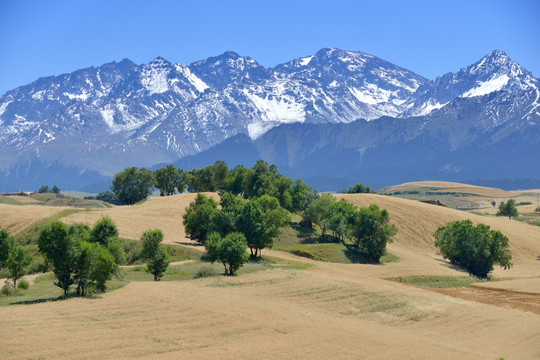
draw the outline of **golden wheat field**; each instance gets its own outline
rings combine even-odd
[[[392,222],[398,227],[398,233],[387,249],[399,257],[399,261],[382,265],[345,264],[317,262],[278,251],[264,250],[263,255],[312,263],[312,267],[302,270],[276,269],[228,278],[219,277],[173,282],[132,282],[122,288],[97,297],[0,308],[0,359],[297,359],[540,359],[540,227],[503,218],[485,217],[405,199],[371,194],[338,195],[359,206],[375,203],[389,211]],[[499,280],[460,290],[445,289],[437,290],[412,286],[388,280],[393,277],[412,275],[436,275],[465,276],[462,271],[453,267],[435,252],[433,234],[437,227],[450,221],[466,219],[487,224],[505,234],[510,240],[514,266],[511,270],[495,269],[493,276]],[[194,195],[183,194],[161,198],[153,198],[139,205],[92,211],[79,211],[61,219],[69,223],[79,221],[92,224],[104,214],[116,221],[122,237],[136,239],[148,228],[161,227],[168,243],[190,243],[183,233],[182,214]],[[30,222],[46,215],[30,206],[7,206],[0,206],[0,226],[23,230]],[[16,218],[3,216],[12,211],[11,207],[21,208]]]

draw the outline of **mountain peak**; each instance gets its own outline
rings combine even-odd
[[[151,66],[158,67],[171,66],[171,63],[167,60],[164,58],[160,56],[157,57],[148,64]]]

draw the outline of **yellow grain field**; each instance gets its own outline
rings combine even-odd
[[[76,299],[29,305],[19,305],[0,308],[0,359],[275,359],[499,359],[540,359],[540,228],[507,219],[476,216],[468,213],[409,200],[370,194],[338,195],[361,207],[374,203],[389,210],[391,221],[400,229],[389,250],[401,258],[398,262],[380,265],[321,263],[266,249],[265,255],[310,262],[315,265],[307,270],[276,269],[230,278],[218,277],[178,282],[133,282],[122,288],[91,299]],[[429,290],[387,280],[391,277],[411,275],[465,275],[435,253],[433,231],[445,222],[467,218],[485,223],[509,236],[515,265],[511,271],[496,270],[494,276],[506,280],[487,284],[501,284],[497,290],[471,288],[460,293]],[[105,213],[118,224],[122,236],[137,239],[146,228],[161,227],[168,242],[186,242],[181,223],[182,212],[195,195],[177,195],[171,197],[151,199],[140,205],[95,211],[83,211],[64,218],[66,222],[82,221],[91,224]],[[506,293],[527,294],[518,306],[502,298]],[[481,298],[483,292],[491,291],[494,295]]]

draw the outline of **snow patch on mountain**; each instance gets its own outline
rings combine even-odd
[[[282,123],[299,122],[304,122],[305,118],[305,113],[302,105],[295,101],[292,97],[276,95],[271,93],[267,93],[261,96],[257,94],[249,92],[246,88],[242,91],[248,99],[249,99],[256,109],[260,110],[260,119],[266,122],[278,122]]]
[[[498,77],[493,78],[487,81],[479,83],[476,87],[468,91],[461,95],[461,97],[470,97],[481,96],[489,94],[493,92],[501,90],[509,81],[511,79],[505,74]]]
[[[299,63],[303,66],[307,66],[310,62],[312,60],[313,56],[309,56],[307,57],[306,57],[299,59]]]

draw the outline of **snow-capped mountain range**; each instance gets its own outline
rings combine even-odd
[[[477,119],[486,131],[511,121],[518,127],[528,123],[537,126],[540,115],[540,81],[501,51],[494,50],[474,64],[455,73],[448,73],[432,81],[374,56],[359,52],[325,48],[313,55],[301,58],[270,68],[265,68],[253,59],[230,52],[186,65],[171,63],[159,56],[148,64],[137,65],[127,59],[58,76],[46,77],[8,92],[0,98],[0,168],[7,183],[28,173],[37,160],[44,169],[50,164],[71,169],[76,175],[89,170],[107,177],[127,166],[151,166],[201,152],[237,134],[245,134],[255,140],[277,125],[289,123],[349,123],[359,119],[371,121],[386,116],[397,118],[426,117],[426,127],[434,126],[434,114],[459,111],[459,104],[468,99],[491,102]],[[454,144],[458,146],[464,139],[457,134]],[[493,93],[500,94],[493,100]]]

